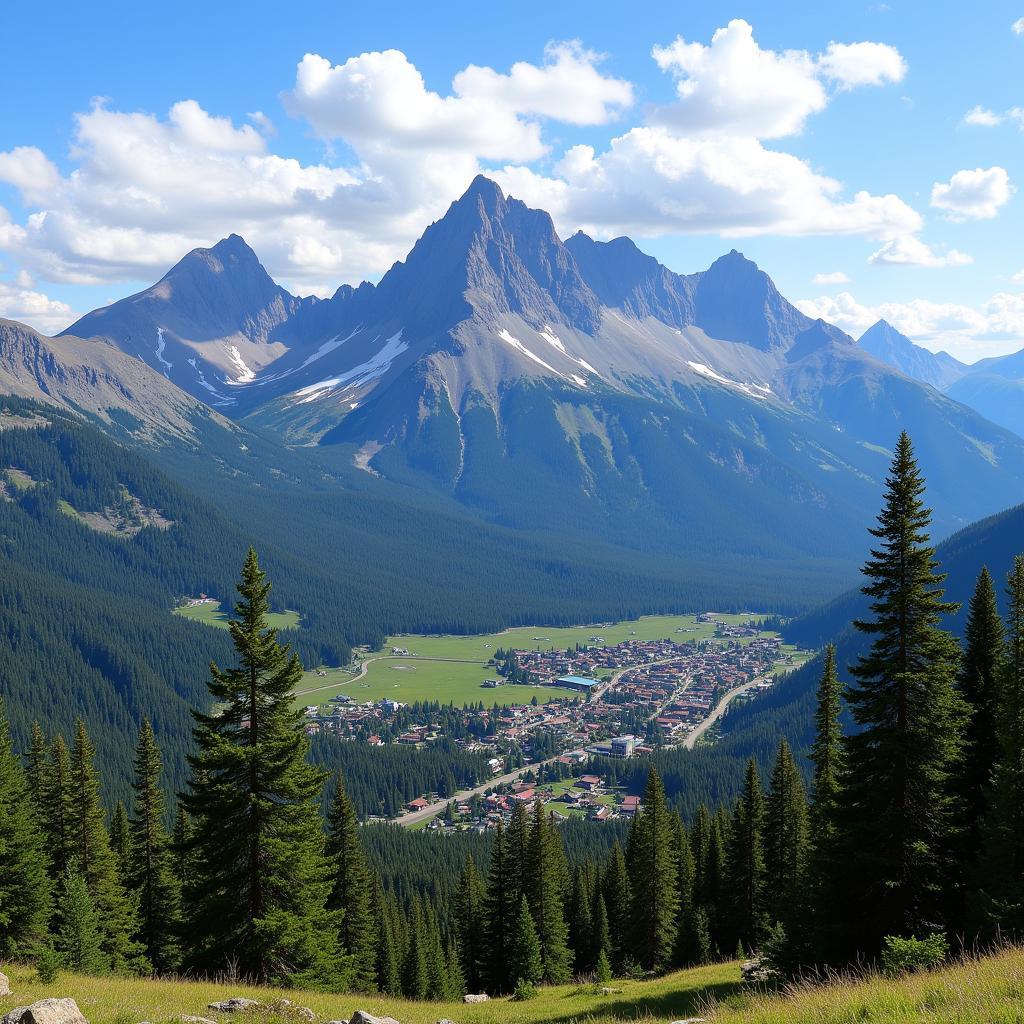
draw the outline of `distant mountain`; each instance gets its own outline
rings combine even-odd
[[[234,233],[211,248],[192,250],[153,287],[85,315],[61,334],[103,340],[136,357],[186,390],[210,404],[231,403],[233,389],[254,380],[256,374],[288,351],[299,337],[304,314],[311,313],[318,300],[295,298],[273,281],[243,239]]]
[[[934,353],[916,344],[883,319],[878,321],[861,336],[858,343],[865,351],[910,377],[944,391],[969,372],[970,368],[945,352]]]
[[[88,416],[112,429],[137,430],[148,439],[157,440],[172,435],[182,439],[193,438],[200,423],[215,423],[226,430],[233,431],[232,425],[139,361],[108,344],[87,342],[71,336],[49,339],[21,323],[0,319],[0,393],[43,401]]]
[[[940,531],[948,531],[1016,500],[1024,490],[1024,442],[877,358],[832,325],[805,316],[781,295],[767,273],[734,249],[697,274],[675,274],[624,238],[602,243],[579,232],[563,243],[548,215],[504,194],[494,182],[480,176],[377,285],[343,286],[329,299],[298,299],[276,285],[237,235],[187,256],[154,287],[83,318],[68,331],[90,335],[100,353],[115,346],[247,426],[276,434],[289,444],[315,445],[359,476],[430,494],[493,524],[535,532],[609,540],[647,555],[670,550],[687,559],[835,560],[831,572],[850,565],[863,549],[863,525],[877,505],[891,446],[901,428],[912,430],[931,473]]]

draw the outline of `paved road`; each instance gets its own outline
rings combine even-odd
[[[752,688],[766,679],[767,675],[762,675],[732,689],[724,695],[708,717],[699,724],[684,740],[683,745],[686,749],[692,749],[701,735],[723,715],[730,702],[738,695]]]
[[[499,785],[516,781],[527,772],[557,761],[557,756],[541,762],[533,763],[506,774],[493,777],[484,783],[471,789],[463,790],[453,796],[432,802],[426,808],[408,813],[390,820],[392,823],[407,827],[434,817],[451,801],[460,802],[468,799],[475,795],[482,795],[488,790]]]
[[[561,754],[541,762],[533,763],[504,775],[495,777],[476,787],[458,792],[454,796],[433,802],[423,809],[407,813],[391,820],[395,824],[407,827],[435,817],[450,801],[461,802],[475,795],[482,795],[488,790],[502,784],[516,781],[525,773],[556,761]],[[616,682],[625,673],[635,668],[646,667],[642,665],[620,669],[604,683],[592,692],[599,697]],[[666,705],[673,700],[680,691],[686,689],[688,682],[678,689],[648,717],[648,721],[660,715]],[[671,658],[645,664],[650,665],[659,665],[678,660],[678,658]]]

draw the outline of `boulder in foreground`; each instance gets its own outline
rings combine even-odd
[[[14,1008],[3,1017],[2,1024],[89,1024],[72,998],[47,998],[25,1006]]]

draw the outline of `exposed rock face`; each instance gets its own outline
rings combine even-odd
[[[1,1024],[89,1024],[72,998],[47,998],[23,1007],[17,1007],[5,1015]]]
[[[217,1024],[217,1022],[205,1017],[186,1015],[181,1015],[176,1019],[183,1024]]]
[[[12,994],[8,977],[4,974],[0,972],[0,997],[11,996]]]
[[[469,1004],[474,1004],[489,1001],[489,995],[484,993],[480,994],[466,994],[464,997],[464,1003]]]
[[[377,1017],[364,1010],[356,1010],[348,1024],[399,1024],[399,1022],[390,1016]]]

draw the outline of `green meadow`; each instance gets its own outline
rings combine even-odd
[[[227,629],[229,615],[221,609],[220,602],[213,601],[205,604],[194,606],[182,606],[174,609],[175,615],[210,626]],[[269,625],[281,630],[298,629],[301,625],[301,618],[298,612],[293,611],[269,612],[267,619]]]

